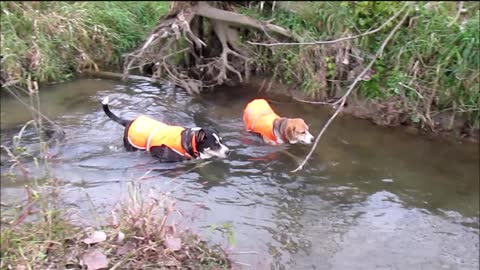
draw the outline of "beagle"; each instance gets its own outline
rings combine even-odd
[[[108,106],[109,98],[106,96],[102,102],[104,111],[109,118],[125,127],[123,139],[124,145],[127,151],[132,151],[143,150],[150,153],[162,162],[177,162],[192,159],[206,159],[214,157],[226,158],[230,152],[229,148],[222,144],[222,138],[218,135],[218,131],[213,128],[186,128],[178,126],[171,126],[153,119],[144,115],[140,116],[133,120],[128,120],[122,119],[111,112]]]
[[[243,114],[243,120],[246,131],[259,134],[263,139],[265,143],[271,144],[273,145],[287,143],[294,144],[298,142],[305,144],[311,144],[314,138],[308,131],[309,128],[302,118],[286,118],[278,116],[273,110],[265,99],[256,99],[247,104]]]

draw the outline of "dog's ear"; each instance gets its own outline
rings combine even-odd
[[[196,139],[197,143],[202,141],[206,139],[206,132],[202,129],[201,129],[197,131],[196,134]]]
[[[290,123],[287,122],[285,130],[285,135],[288,140],[292,140],[295,139],[294,136],[296,127]]]

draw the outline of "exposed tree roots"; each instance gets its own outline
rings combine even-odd
[[[265,33],[270,32],[295,40],[294,36],[287,29],[268,23],[259,21],[244,15],[234,12],[232,2],[173,2],[168,15],[164,16],[139,48],[132,53],[125,56],[124,73],[124,78],[128,77],[131,70],[138,69],[143,73],[149,73],[154,81],[166,78],[184,89],[190,94],[199,93],[203,89],[230,82],[242,82],[248,80],[250,71],[248,50],[241,44],[239,30],[246,27],[260,30]]]

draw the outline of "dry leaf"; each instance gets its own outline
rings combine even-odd
[[[177,237],[173,236],[169,234],[167,234],[165,239],[165,243],[166,247],[167,248],[173,251],[177,251],[181,249],[181,239]]]
[[[92,244],[105,241],[107,237],[105,233],[106,232],[100,231],[95,231],[94,233],[82,241],[87,244]]]
[[[86,265],[88,270],[96,270],[106,268],[108,267],[109,262],[106,256],[104,255],[100,249],[95,249],[87,251],[82,258],[83,262],[83,265]]]
[[[120,246],[117,250],[116,255],[124,255],[129,253],[133,250],[136,249],[136,245],[130,242],[129,242],[124,245]]]

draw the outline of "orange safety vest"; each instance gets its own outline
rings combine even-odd
[[[130,144],[139,149],[145,149],[148,153],[153,146],[161,146],[163,145],[168,147],[179,154],[191,158],[193,157],[182,147],[181,134],[185,128],[178,126],[171,126],[142,115],[133,121],[128,131],[127,137]],[[197,153],[195,136],[192,136],[192,146],[194,153]]]
[[[261,134],[263,137],[268,139],[273,142],[278,143],[278,141],[275,135],[273,130],[274,124],[274,120],[280,118],[272,109],[266,100],[262,99],[255,99],[249,103],[246,107],[244,111],[243,120],[245,125],[246,131],[252,131]]]

